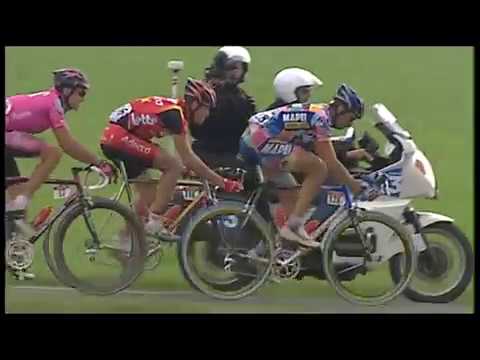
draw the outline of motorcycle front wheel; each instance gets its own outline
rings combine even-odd
[[[422,229],[422,233],[428,244],[428,248],[418,255],[417,269],[409,285],[404,292],[405,296],[413,301],[431,303],[448,303],[453,301],[463,294],[472,279],[474,268],[474,258],[471,244],[461,230],[453,223],[440,222],[432,224]],[[402,273],[401,255],[397,255],[390,263],[392,276],[396,282]]]

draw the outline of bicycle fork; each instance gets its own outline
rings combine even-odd
[[[91,237],[92,242],[88,242],[87,246],[86,253],[94,255],[100,247],[100,243],[95,226],[93,223],[90,209],[89,208],[90,205],[88,200],[86,199],[85,199],[83,204],[84,206],[82,215],[85,221],[88,230],[89,230]]]

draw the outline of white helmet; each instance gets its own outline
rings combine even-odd
[[[323,85],[323,82],[310,72],[306,70],[299,68],[288,68],[279,72],[275,77],[273,82],[274,88],[277,98],[284,101],[288,103],[294,102],[297,98],[295,92],[299,87],[308,86],[319,86]]]
[[[249,64],[251,61],[251,57],[248,50],[246,48],[239,46],[224,46],[217,51],[219,52],[223,52],[227,55],[227,59],[230,60],[238,61]]]

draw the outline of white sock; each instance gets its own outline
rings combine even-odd
[[[6,205],[6,211],[25,210],[30,200],[27,196],[23,195],[19,195],[14,199],[9,201]]]
[[[152,221],[162,221],[163,218],[162,215],[160,215],[150,211],[149,214],[149,220]]]
[[[297,228],[301,225],[302,225],[302,217],[294,216],[296,215],[291,215],[288,220],[287,222],[288,226],[292,229],[296,229]]]

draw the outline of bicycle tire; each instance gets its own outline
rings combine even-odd
[[[223,201],[218,204],[207,208],[202,209],[193,216],[183,234],[182,239],[177,248],[180,269],[184,277],[193,288],[213,298],[224,300],[237,300],[247,296],[258,290],[266,281],[271,271],[274,250],[273,239],[271,232],[271,228],[255,210],[252,213],[250,219],[256,227],[265,238],[268,248],[270,256],[267,265],[260,276],[249,281],[245,281],[245,277],[237,277],[235,284],[231,283],[224,284],[220,283],[210,283],[206,281],[199,275],[195,273],[194,267],[191,266],[189,259],[189,249],[193,242],[192,235],[197,227],[209,218],[226,213],[230,215],[233,213],[243,213],[244,209],[244,205],[236,201]]]
[[[120,282],[107,287],[103,287],[78,279],[69,268],[65,260],[65,256],[63,248],[66,233],[69,227],[79,216],[83,216],[84,206],[81,202],[76,203],[62,216],[53,235],[53,249],[54,259],[58,272],[62,275],[59,277],[68,279],[66,285],[76,288],[80,292],[93,295],[111,295],[119,292],[130,286],[143,272],[146,255],[146,245],[144,229],[137,217],[129,208],[119,203],[106,198],[96,197],[92,197],[88,210],[99,208],[107,209],[120,215],[126,222],[133,231],[133,251],[132,260],[128,261],[127,269],[124,272]]]
[[[432,224],[420,230],[427,235],[430,233],[437,233],[450,235],[456,242],[456,246],[464,252],[465,258],[465,268],[458,282],[445,291],[438,293],[431,293],[419,290],[414,287],[412,281],[404,291],[404,295],[412,301],[427,303],[449,303],[455,300],[462,295],[470,283],[474,272],[474,256],[471,244],[465,235],[454,223],[441,222]],[[401,276],[401,266],[398,261],[401,260],[397,257],[392,259],[391,266],[392,275],[395,281]],[[418,261],[420,265],[421,254]],[[420,271],[418,265],[416,271]],[[417,274],[415,272],[414,279]]]
[[[341,281],[336,273],[333,261],[333,254],[335,246],[335,242],[339,237],[347,228],[351,227],[352,221],[351,217],[349,216],[339,222],[326,236],[323,251],[323,266],[326,277],[331,285],[340,296],[351,303],[363,305],[376,306],[384,304],[392,300],[402,293],[407,287],[415,271],[416,265],[416,254],[411,237],[406,228],[396,220],[379,212],[367,211],[362,210],[356,215],[359,222],[376,222],[385,225],[395,232],[399,238],[405,250],[404,255],[406,253],[405,270],[397,282],[394,282],[394,289],[380,296],[369,298],[362,298],[354,295],[349,292],[341,285]]]

